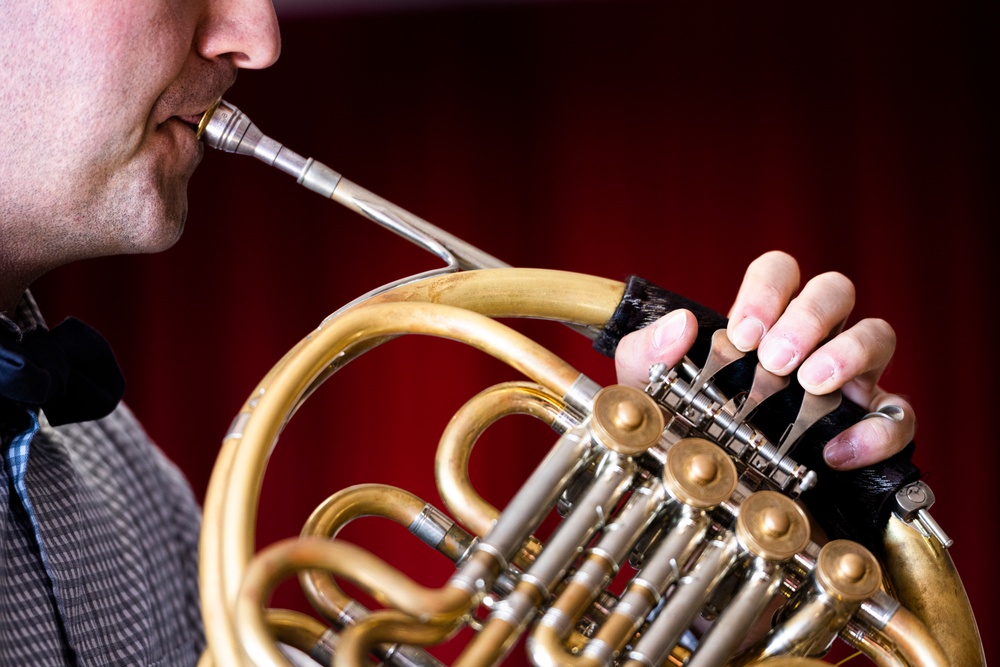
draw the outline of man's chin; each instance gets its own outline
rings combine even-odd
[[[180,239],[183,233],[186,221],[187,212],[186,207],[182,215],[172,218],[159,227],[159,233],[148,238],[145,247],[144,253],[149,254],[166,251],[175,245]]]
[[[185,194],[172,196],[166,200],[156,200],[155,204],[150,201],[146,207],[137,206],[132,208],[130,216],[128,210],[124,216],[119,216],[121,228],[118,235],[121,243],[118,254],[151,254],[164,251],[175,245],[182,236],[188,213],[187,198]]]

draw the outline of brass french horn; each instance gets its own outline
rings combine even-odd
[[[981,641],[961,580],[946,551],[947,537],[927,511],[934,497],[923,482],[910,482],[896,492],[896,508],[873,549],[853,539],[816,538],[797,496],[816,485],[816,472],[792,458],[797,438],[839,406],[838,400],[804,395],[792,425],[780,440],[754,425],[758,407],[787,388],[782,380],[751,364],[752,384],[734,389],[723,380],[728,369],[745,361],[723,334],[712,336],[704,362],[686,359],[675,368],[653,367],[646,391],[620,386],[600,387],[548,350],[496,320],[515,316],[556,320],[596,338],[617,309],[627,285],[598,277],[549,270],[512,268],[265,136],[238,110],[222,101],[205,115],[198,132],[210,146],[254,156],[443,258],[446,267],[392,283],[354,301],[321,322],[277,363],[249,396],[224,440],[206,495],[200,557],[202,606],[208,641],[201,665],[288,665],[295,650],[324,665],[439,665],[427,648],[464,631],[472,635],[454,664],[459,667],[495,665],[522,639],[533,663],[552,667],[765,665],[769,667],[816,666],[838,636],[880,665],[965,667],[985,664]],[[254,522],[266,463],[285,424],[315,389],[360,354],[410,332],[454,339],[497,357],[528,379],[486,389],[457,412],[442,437],[434,468],[449,515],[399,488],[369,484],[339,490],[315,510],[299,535],[254,552]],[[470,451],[480,435],[502,416],[518,413],[534,415],[558,433],[555,444],[501,513],[477,494],[466,474]],[[456,562],[454,574],[438,588],[417,583],[376,556],[337,536],[350,521],[369,514],[392,519]],[[297,575],[317,615],[268,608],[269,598],[280,581]],[[555,508],[563,519],[543,544],[534,534]],[[363,591],[381,606],[369,611],[344,592],[344,582]],[[624,570],[632,576],[618,593],[605,589]],[[770,631],[754,639],[751,628],[770,617]]]

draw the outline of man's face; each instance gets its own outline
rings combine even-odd
[[[203,152],[192,128],[204,110],[233,83],[238,67],[258,68],[270,65],[279,54],[279,38],[271,0],[18,0],[2,3],[0,22],[0,108],[5,112],[0,127],[0,227],[8,244],[30,240],[34,248],[21,253],[43,253],[61,263],[89,256],[159,251],[173,244],[181,233],[187,210],[186,185]]]

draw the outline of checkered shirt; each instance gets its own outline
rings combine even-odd
[[[97,666],[195,666],[204,645],[197,588],[197,548],[200,514],[193,492],[177,468],[155,447],[129,410],[121,404],[110,416],[95,421],[51,427],[42,413],[28,413],[11,420],[11,411],[0,412],[4,456],[0,468],[0,667]],[[24,332],[44,324],[29,294],[25,295],[12,318],[0,322],[0,326],[16,326]]]

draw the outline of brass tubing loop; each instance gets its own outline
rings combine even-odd
[[[324,323],[300,342],[271,370],[244,405],[223,445],[206,492],[204,526],[201,545],[202,603],[210,643],[219,664],[240,664],[241,653],[232,624],[231,611],[253,551],[253,528],[264,467],[281,429],[318,376],[329,372],[333,360],[342,354],[348,357],[370,339],[381,339],[405,332],[404,321],[421,333],[450,337],[477,332],[482,348],[510,364],[558,396],[568,393],[579,373],[530,340],[496,322],[450,304],[467,303],[492,317],[543,316],[560,320],[596,323],[608,319],[623,289],[621,283],[574,274],[518,269],[506,269],[487,273],[463,273],[434,278],[416,288],[401,287]],[[546,273],[552,276],[553,292],[534,292]],[[444,318],[440,310],[447,309],[458,318]]]
[[[498,419],[514,414],[526,414],[540,419],[551,426],[557,423],[567,408],[563,402],[540,385],[523,382],[511,382],[489,388],[474,397],[454,415],[443,432],[435,458],[435,473],[443,500],[447,508],[463,526],[478,536],[485,536],[501,513],[481,497],[475,490],[468,477],[468,467],[474,445],[481,434]]]
[[[208,645],[199,666],[289,666],[284,649],[298,649],[323,666],[442,667],[429,648],[471,629],[453,667],[483,667],[501,663],[521,640],[532,663],[544,667],[628,667],[817,666],[838,636],[881,667],[973,667],[986,664],[966,592],[924,504],[903,504],[886,526],[884,549],[875,555],[856,542],[815,538],[797,497],[815,483],[817,475],[791,458],[796,438],[840,403],[838,397],[806,395],[782,442],[771,442],[751,421],[757,407],[788,384],[758,367],[748,393],[728,398],[713,382],[715,374],[743,355],[718,331],[702,369],[685,359],[672,368],[653,367],[646,390],[620,386],[601,387],[542,346],[496,320],[523,317],[560,321],[592,337],[613,315],[625,291],[620,281],[561,271],[512,268],[261,134],[238,110],[222,101],[199,125],[199,134],[213,147],[254,156],[442,258],[447,267],[390,283],[333,312],[277,362],[250,395],[224,438],[206,493],[200,550],[201,601]],[[382,484],[363,484],[336,491],[310,515],[300,533],[254,553],[256,515],[266,465],[285,425],[309,396],[347,364],[388,341],[412,333],[459,341],[500,359],[525,378],[485,389],[457,411],[440,438],[433,469],[447,514],[407,491]],[[518,413],[539,418],[555,432],[554,443],[502,510],[478,495],[468,474],[472,452],[480,436],[499,419]],[[399,524],[455,563],[454,574],[432,586],[422,584],[340,535],[347,523],[374,516]],[[318,616],[267,607],[281,580],[296,577]],[[345,592],[352,587],[377,604],[371,611]],[[542,540],[535,536],[555,512],[561,520]]]

